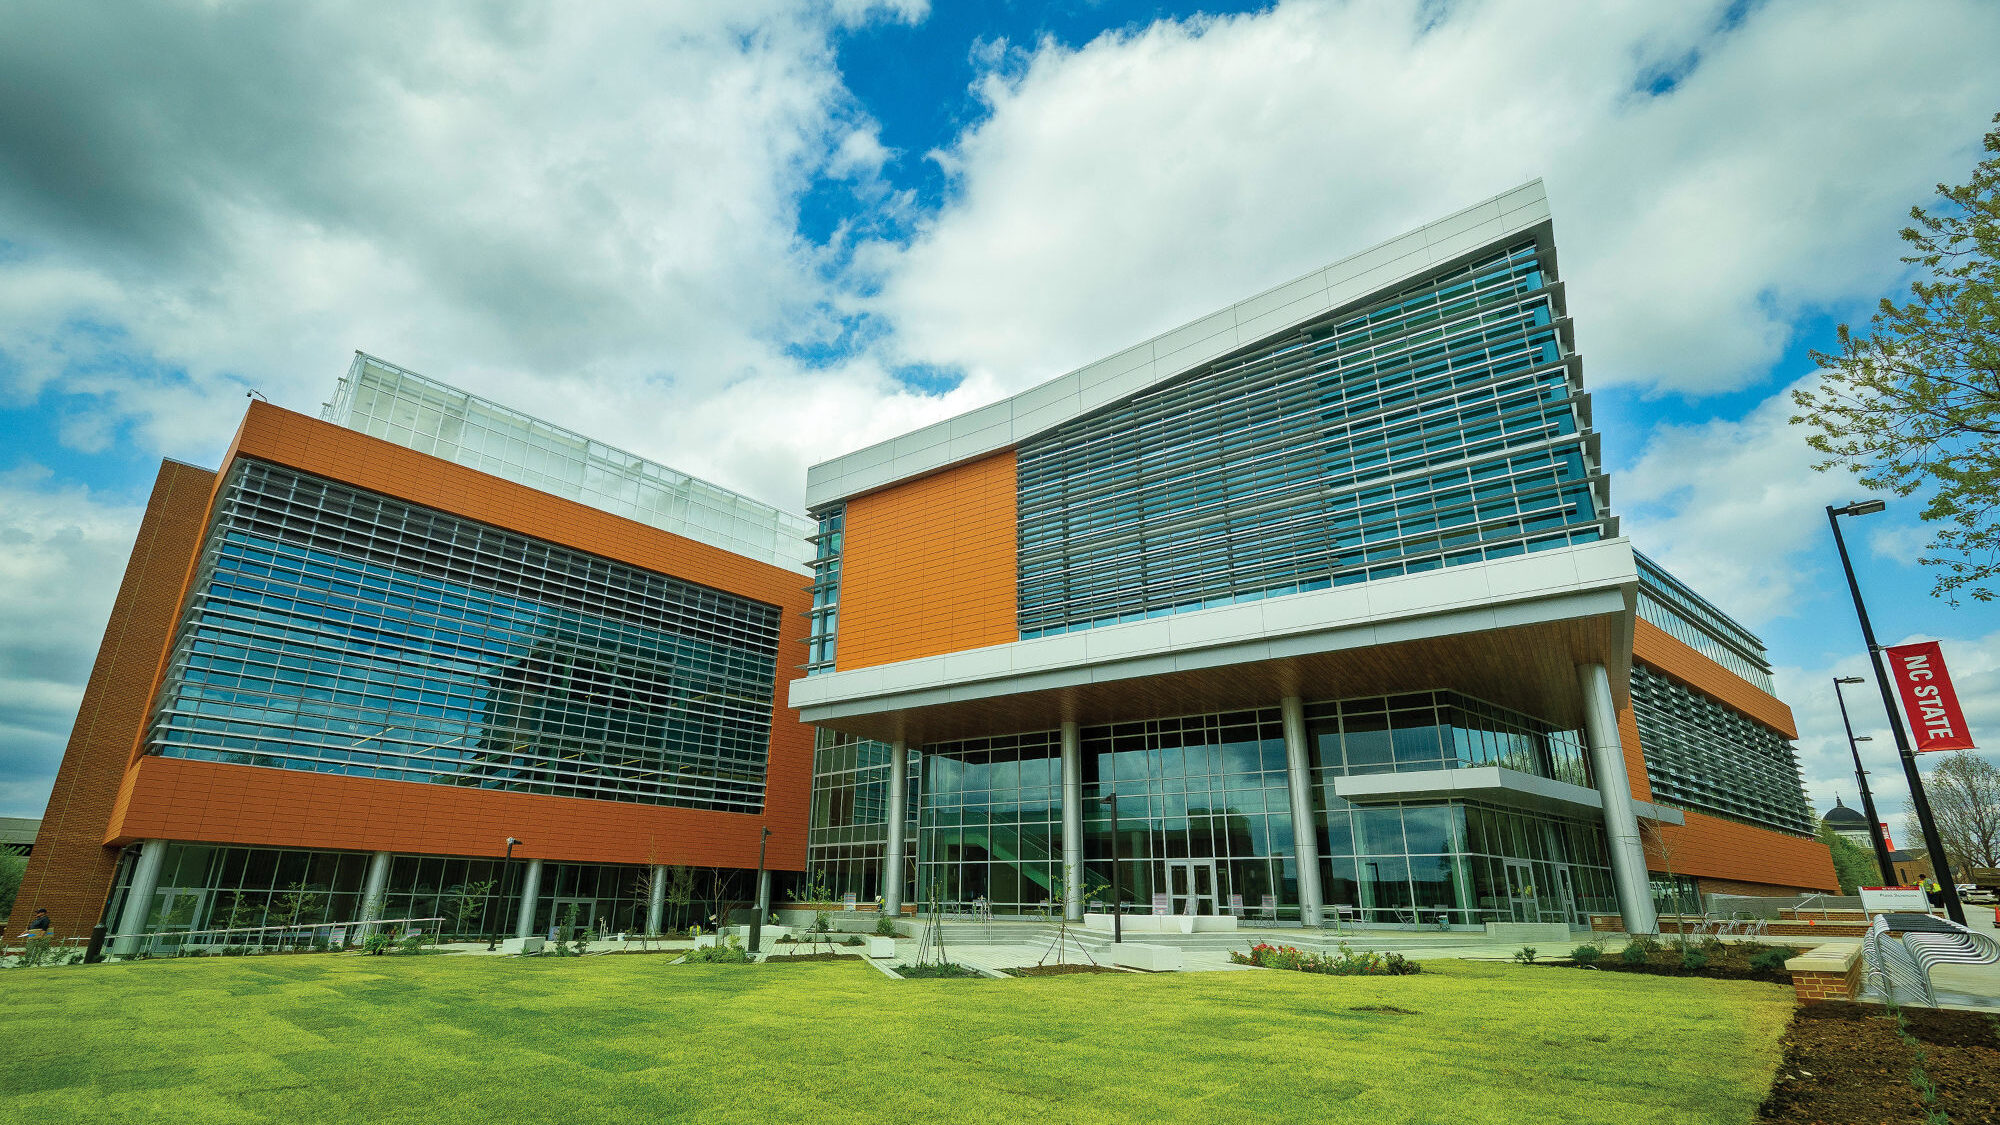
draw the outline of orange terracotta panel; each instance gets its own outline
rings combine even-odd
[[[181,582],[200,540],[215,474],[170,460],[161,464],[87,684],[6,932],[18,934],[37,905],[48,909],[60,934],[85,933],[97,922],[115,872],[116,853],[103,847],[103,827],[127,797],[125,767],[135,731],[144,726],[160,654],[177,622]]]
[[[1827,845],[1815,838],[1799,837],[1687,811],[1684,826],[1661,826],[1656,832],[1649,827],[1644,833],[1649,866],[1651,870],[1706,878],[1819,891],[1838,891],[1838,884]]]
[[[1635,622],[1634,645],[1635,659],[1692,689],[1720,702],[1792,740],[1798,736],[1792,713],[1788,706],[1649,622],[1639,618]]]
[[[847,670],[1018,641],[1016,606],[1017,501],[1015,453],[1010,449],[851,500],[846,505],[836,668]]]

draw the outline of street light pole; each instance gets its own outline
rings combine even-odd
[[[1906,777],[1935,879],[1940,883],[1947,914],[1952,921],[1964,926],[1965,917],[1941,838],[1938,833],[1913,750],[1900,718],[1898,703],[1866,610],[1838,521],[1838,516],[1861,516],[1881,512],[1886,506],[1882,500],[1869,500],[1849,504],[1843,507],[1827,506],[1826,511],[1882,699]]]
[[[760,947],[762,921],[764,916],[765,904],[761,893],[764,883],[766,847],[771,831],[767,826],[762,828],[760,839],[758,869],[757,879],[752,891],[754,909],[749,938],[749,950],[756,953]]]
[[[1110,889],[1114,944],[1122,943],[1122,913],[1120,901],[1119,842],[1117,799],[1114,792],[1100,798],[1100,803],[1110,808],[1111,859],[1111,876]]]
[[[505,875],[511,866],[511,853],[514,847],[522,842],[512,837],[508,837],[505,842],[506,847],[500,879],[496,881],[502,889],[504,895]],[[497,932],[492,929],[492,920],[489,908],[488,914],[489,936],[488,952],[495,951],[498,939]]]
[[[1834,683],[1845,730],[1850,744],[1859,792],[1883,886],[1896,885],[1892,859],[1882,833],[1882,823],[1879,818],[1859,753],[1858,741],[1869,740],[1869,736],[1857,737],[1853,732],[1841,689],[1843,685],[1864,683],[1863,677],[1834,677]]]

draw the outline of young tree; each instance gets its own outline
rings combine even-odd
[[[667,927],[670,932],[677,932],[681,929],[689,906],[692,901],[695,883],[695,871],[691,866],[675,865],[667,868],[667,880],[664,893],[664,902],[669,907],[672,920]]]
[[[2000,573],[2000,260],[2000,127],[1984,136],[1985,157],[1965,185],[1936,188],[1948,205],[1934,214],[1912,207],[1913,226],[1899,232],[1912,251],[1901,260],[1923,272],[1906,304],[1883,299],[1865,335],[1839,325],[1837,353],[1812,353],[1822,372],[1819,384],[1791,395],[1800,412],[1789,421],[1810,428],[1807,443],[1825,458],[1816,469],[1846,465],[1865,487],[1904,496],[1927,491],[1922,517],[1936,532],[1921,562],[1938,569],[1934,592],[1955,602],[1962,593],[1982,602],[1994,598],[1992,579]]]
[[[1972,751],[1960,750],[1949,755],[1925,776],[1925,791],[1954,876],[1962,878],[1965,867],[2000,867],[2000,768]],[[1911,839],[1921,839],[1921,830],[1911,803],[1906,800],[1905,832]]]
[[[494,879],[461,884],[452,900],[456,934],[462,937],[470,932],[473,923],[485,908],[487,900],[496,884]]]

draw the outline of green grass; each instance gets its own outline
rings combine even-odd
[[[1788,990],[1768,985],[1439,961],[1415,978],[1338,978],[1276,971],[895,982],[856,962],[757,966],[668,966],[666,957],[543,958],[305,956],[171,961],[0,974],[0,1029],[11,1060],[0,1071],[0,1101],[14,1120],[82,1122],[576,1122],[691,1120],[789,1125],[834,1121],[905,1121],[1746,1122],[1766,1090],[1792,1004]],[[1367,1004],[1406,1008],[1417,1014],[1356,1011]]]

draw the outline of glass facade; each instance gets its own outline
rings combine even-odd
[[[1817,819],[1805,799],[1793,744],[1773,730],[1637,662],[1631,676],[1632,705],[1646,759],[1648,779],[1655,801],[1796,835],[1811,836]]]
[[[1545,252],[1525,241],[1254,346],[1028,441],[1018,449],[1020,629],[1032,637],[1597,540],[1611,532],[1610,521],[1592,486],[1599,474],[1578,407],[1582,396],[1568,348],[1560,290],[1551,286]]]
[[[822,510],[818,518],[817,530],[811,540],[813,556],[811,564],[813,576],[806,674],[811,675],[834,670],[837,649],[837,622],[844,530],[845,504]]]
[[[887,799],[889,766],[892,748],[888,743],[861,739],[820,728],[815,735],[814,776],[808,834],[807,882],[825,886],[834,898],[852,892],[860,902],[871,902],[884,894],[879,879],[887,842]],[[906,788],[905,823],[913,830],[916,826],[922,755],[910,751]],[[906,831],[906,839],[914,839],[914,831]]]
[[[1774,694],[1775,689],[1764,646],[1758,638],[1665,571],[1651,559],[1635,551],[1640,581],[1636,614],[1768,694]]]
[[[781,567],[805,570],[805,542],[812,525],[801,517],[363,354],[359,354],[321,414],[325,420],[493,475]]]
[[[165,935],[213,929],[303,925],[347,926],[359,921],[370,853],[233,847],[176,842],[167,846],[144,932]],[[444,918],[443,932],[470,938],[514,933],[526,865],[524,860],[400,855],[391,857],[379,919]],[[646,866],[544,862],[532,931],[544,935],[573,908],[577,925],[612,932],[643,932],[647,906]],[[705,868],[691,883],[689,902],[669,905],[663,913],[663,930],[673,931],[716,911],[715,887]],[[130,887],[131,863],[122,865],[106,910],[114,930]],[[739,904],[753,873],[727,871],[721,892]]]
[[[275,466],[245,461],[233,469],[220,497],[148,740],[150,750],[169,756],[358,776],[731,811],[762,809],[781,611],[776,607],[611,562]]]
[[[1441,911],[1453,922],[1582,919],[1586,911],[1615,909],[1601,825],[1588,816],[1568,818],[1460,800],[1353,804],[1334,794],[1333,778],[1349,774],[1495,765],[1581,785],[1591,784],[1578,735],[1457,693],[1428,692],[1310,704],[1307,710],[1325,902],[1351,905],[1376,922],[1432,922]],[[1171,912],[1218,913],[1238,907],[1252,918],[1268,907],[1281,919],[1299,917],[1294,831],[1280,712],[1273,708],[1088,727],[1082,730],[1086,879],[1094,888],[1111,883],[1113,845],[1109,812],[1097,799],[1108,792],[1118,796],[1118,872],[1121,902],[1144,907],[1165,894]],[[1059,902],[1061,807],[1059,734],[1038,732],[927,745],[924,749],[916,888],[962,910],[983,899],[999,913],[1038,913]]]

